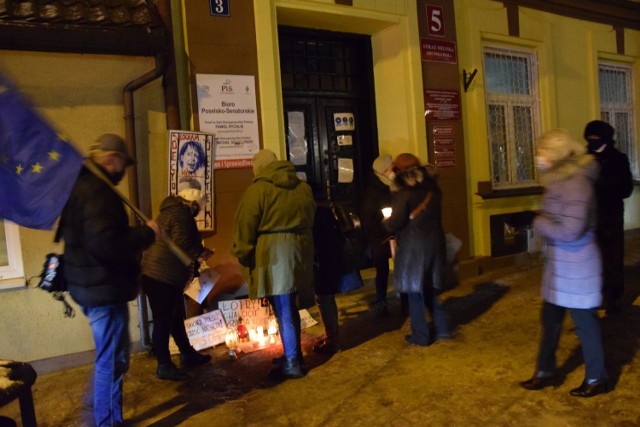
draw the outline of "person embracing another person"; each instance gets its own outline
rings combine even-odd
[[[534,376],[519,385],[528,390],[539,390],[549,386],[558,387],[563,380],[557,371],[556,352],[562,330],[562,325],[566,310],[571,314],[581,346],[585,365],[585,378],[580,386],[569,391],[572,396],[587,398],[609,391],[608,375],[605,368],[604,353],[597,309],[602,300],[602,264],[596,236],[596,203],[594,183],[598,176],[598,165],[592,156],[586,153],[586,146],[574,140],[566,130],[556,129],[545,133],[537,143],[536,164],[541,173],[541,180],[545,188],[543,196],[541,213],[533,218],[533,227],[546,239],[545,258],[542,281],[541,337]]]

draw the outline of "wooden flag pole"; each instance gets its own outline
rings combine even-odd
[[[94,162],[89,159],[85,159],[84,164],[90,171],[108,185],[122,200],[142,221],[146,222],[149,220],[143,212],[118,190],[104,173]],[[189,266],[193,261],[187,253],[166,236],[162,236],[165,242],[174,254],[185,266]]]

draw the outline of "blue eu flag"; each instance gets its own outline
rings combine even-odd
[[[0,74],[0,217],[11,221],[21,226],[38,229],[51,229],[66,203],[83,163],[83,158],[70,144],[61,139],[51,127],[38,115],[27,101],[7,79]]]

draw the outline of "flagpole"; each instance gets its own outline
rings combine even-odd
[[[109,186],[122,200],[141,220],[145,222],[149,220],[144,213],[119,191],[116,187],[96,164],[89,159],[85,159],[84,164],[89,170]],[[162,237],[169,248],[178,259],[186,266],[190,265],[193,261],[186,252],[177,245],[168,237],[162,234]]]

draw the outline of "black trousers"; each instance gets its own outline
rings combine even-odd
[[[608,298],[615,300],[621,299],[624,294],[624,241],[623,216],[617,216],[609,219],[609,223],[599,227],[597,231],[598,243],[601,251],[603,271],[603,295]]]
[[[146,276],[142,276],[142,282],[143,288],[148,298],[153,317],[152,348],[159,365],[171,363],[171,358],[169,348],[169,337],[172,336],[181,353],[184,354],[195,351],[192,347],[187,336],[184,324],[186,314],[183,294],[182,289],[153,279]]]

